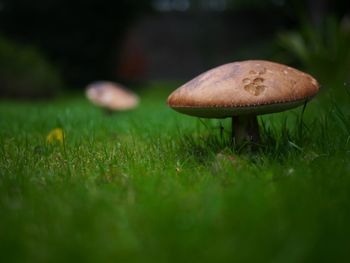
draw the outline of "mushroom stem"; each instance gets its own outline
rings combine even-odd
[[[232,140],[234,139],[236,145],[240,145],[245,142],[251,142],[256,144],[260,142],[259,129],[259,128],[256,115],[245,115],[241,116],[233,116],[232,119]]]

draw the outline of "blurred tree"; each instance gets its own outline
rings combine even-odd
[[[32,44],[46,51],[50,59],[60,66],[67,82],[72,86],[84,85],[91,80],[114,78],[112,70],[117,48],[124,31],[131,21],[141,14],[150,10],[149,0],[120,0],[116,1],[98,0],[73,1],[67,0],[0,0],[0,31],[7,36],[21,43]]]

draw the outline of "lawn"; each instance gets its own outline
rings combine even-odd
[[[230,143],[230,120],[202,120],[177,113],[166,106],[166,97],[176,85],[158,82],[140,90],[141,101],[140,108],[124,113],[108,114],[90,104],[81,94],[63,97],[50,102],[21,102],[1,101],[0,106],[0,262],[7,262],[254,262],[348,262],[350,254],[350,96],[343,94],[337,102],[326,90],[307,105],[304,115],[301,108],[288,112],[262,116],[259,120],[263,143],[256,151],[250,152],[244,148],[233,149]],[[53,128],[62,128],[64,132],[64,143],[46,143],[46,137]]]

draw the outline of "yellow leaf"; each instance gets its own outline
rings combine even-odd
[[[63,144],[64,137],[64,133],[62,129],[60,128],[56,128],[52,130],[51,130],[47,136],[46,139],[49,144],[56,142]]]

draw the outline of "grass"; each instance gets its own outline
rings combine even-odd
[[[301,120],[301,108],[289,112],[264,116],[259,119],[263,143],[257,152],[250,153],[242,149],[232,149],[229,143],[229,120],[201,120],[176,113],[165,106],[165,98],[171,89],[160,83],[142,91],[142,102],[139,108],[130,112],[108,115],[88,103],[82,96],[68,97],[51,102],[24,103],[3,101],[0,105],[0,262],[9,262],[209,262],[348,262],[350,255],[350,111],[347,103],[336,104],[324,94],[309,104]],[[49,131],[60,126],[65,132],[65,144],[47,145],[46,138]],[[225,130],[220,137],[221,124]]]

